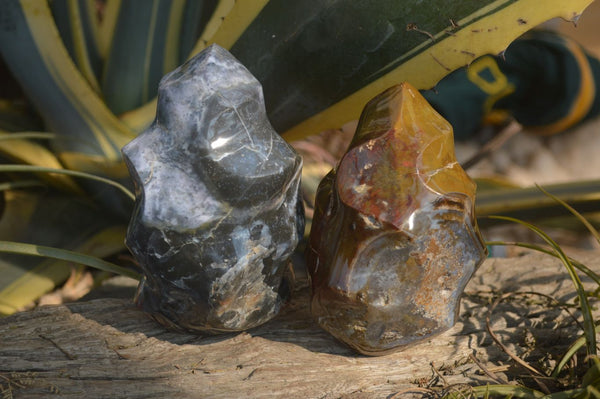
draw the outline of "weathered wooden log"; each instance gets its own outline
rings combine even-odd
[[[483,384],[492,381],[474,361],[473,356],[500,379],[523,373],[493,341],[485,328],[485,320],[493,299],[502,293],[533,292],[551,296],[559,301],[573,303],[576,295],[568,275],[557,259],[542,254],[529,254],[521,257],[504,259],[488,259],[470,282],[463,298],[459,321],[451,330],[425,343],[391,355],[372,358],[358,355],[319,328],[308,313],[308,291],[306,282],[297,288],[294,298],[278,317],[264,325],[243,333],[206,337],[168,331],[132,305],[130,300],[106,298],[64,305],[43,307],[0,319],[0,398],[62,397],[67,398],[169,398],[173,397],[248,398],[284,397],[289,398],[384,398],[424,386],[460,383]],[[544,296],[515,294],[495,307],[491,317],[491,326],[506,347],[538,368],[551,367],[554,360],[560,357],[570,343],[580,335],[581,330],[571,317]],[[600,268],[597,252],[578,254],[578,259],[597,272]],[[402,393],[399,397],[411,397],[409,393]]]

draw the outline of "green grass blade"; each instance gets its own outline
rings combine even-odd
[[[485,244],[491,246],[502,246],[511,245],[534,250],[547,254],[554,257],[558,258],[558,255],[554,252],[539,245],[521,242],[512,242],[494,241],[490,241]],[[573,266],[591,278],[594,282],[600,286],[600,276],[595,272],[586,266],[575,259],[569,258]]]
[[[5,210],[0,222],[0,241],[30,243],[53,248],[59,248],[102,259],[121,253],[125,250],[124,242],[126,227],[121,220],[104,212],[99,212],[97,205],[83,197],[60,193],[54,190],[13,190],[5,192]],[[5,253],[0,253],[0,316],[11,314],[62,284],[70,276],[74,263],[56,259]]]
[[[551,374],[551,378],[557,378],[559,374],[568,361],[575,355],[578,350],[585,346],[586,341],[586,337],[582,336],[572,343],[556,365]]]
[[[544,393],[528,388],[522,386],[508,385],[487,385],[483,386],[472,387],[472,391],[475,397],[485,397],[485,395],[504,395],[508,397],[517,398],[526,398],[530,399],[535,398],[541,398],[546,397]],[[454,398],[459,398],[459,396],[451,396]]]
[[[544,188],[536,184],[536,187],[543,193],[547,196],[551,198],[559,204],[570,211],[588,230],[594,237],[600,245],[600,234],[588,220],[580,213],[566,202],[554,195],[545,190]]]
[[[545,396],[545,398],[550,399],[590,399],[594,397],[590,396],[586,389],[577,388],[574,389],[563,391],[553,393],[549,395]]]
[[[553,249],[566,268],[574,284],[580,303],[581,311],[583,316],[584,334],[586,338],[587,355],[597,355],[595,325],[585,290],[577,273],[573,265],[570,260],[556,242],[550,238],[547,234],[537,227],[529,223],[514,218],[501,216],[489,216],[491,218],[508,221],[523,225],[535,233],[553,248]]]
[[[112,186],[118,189],[134,201],[136,196],[128,189],[119,183],[112,180],[91,174],[82,172],[63,169],[58,169],[25,165],[0,165],[0,172],[17,172],[40,173],[52,173],[61,174],[93,180],[101,182]]]
[[[139,280],[140,276],[138,273],[98,258],[75,252],[56,248],[31,244],[7,241],[0,241],[0,252],[51,258],[80,264],[92,267],[101,270],[125,276]]]
[[[597,388],[592,385],[588,385],[590,386],[587,386],[587,390],[590,395],[590,397],[597,399],[600,399],[600,388]],[[600,381],[598,381],[597,384],[600,384]]]
[[[583,377],[582,382],[582,387],[593,387],[600,388],[600,359],[597,357],[592,357],[592,361],[593,365],[586,373]]]
[[[45,186],[47,185],[42,182],[37,180],[20,180],[22,181],[10,182],[0,183],[0,192],[10,190],[26,188],[33,187]]]
[[[43,132],[17,132],[13,133],[5,134],[0,135],[0,141],[13,140],[39,139],[44,140],[52,140],[57,138],[57,135],[53,133]]]
[[[46,134],[37,132],[9,133],[0,130],[0,154],[7,159],[16,163],[56,169],[63,169],[63,165],[57,158],[47,147],[40,144],[23,138],[47,138]],[[73,179],[65,175],[56,175],[44,174],[39,177],[57,188],[66,191],[77,194],[81,194],[82,190]]]

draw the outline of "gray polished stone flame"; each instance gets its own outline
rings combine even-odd
[[[289,259],[303,232],[304,218],[299,192],[302,159],[272,128],[267,118],[260,83],[229,52],[213,45],[161,79],[156,119],[150,127],[122,150],[136,189],[136,205],[127,233],[126,244],[142,267],[144,276],[138,288],[136,303],[164,324],[181,329],[213,333],[248,329],[267,321],[276,315],[289,289],[284,276],[289,264]]]

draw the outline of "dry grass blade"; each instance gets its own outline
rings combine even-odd
[[[595,325],[585,290],[579,277],[572,263],[558,244],[539,228],[529,223],[514,218],[501,216],[490,216],[490,218],[514,222],[523,225],[535,233],[547,243],[554,251],[556,255],[562,262],[569,274],[577,292],[578,297],[583,318],[584,332],[586,339],[587,354],[595,356],[597,354]]]
[[[490,140],[474,155],[462,164],[463,169],[466,170],[474,166],[491,153],[504,145],[507,141],[518,133],[522,131],[522,127],[517,121],[512,121]]]
[[[448,384],[445,378],[435,366],[434,361],[430,362],[430,365],[434,374],[442,381],[444,385],[448,385]]]
[[[501,341],[492,329],[491,326],[490,317],[497,305],[506,299],[513,295],[513,293],[507,293],[497,298],[491,305],[485,319],[486,325],[486,329],[496,344],[512,359],[521,366],[535,375],[540,376],[545,376],[541,372],[531,366],[516,355],[511,352]]]
[[[438,398],[440,397],[438,393],[437,392],[433,390],[428,388],[423,388],[416,387],[412,388],[409,388],[398,392],[387,398],[390,399],[399,399],[403,397],[408,394],[422,394],[424,398],[425,397],[429,397]]]
[[[470,385],[458,383],[457,384],[453,384],[444,388],[440,396],[443,398],[468,399],[472,399],[477,397],[474,394],[473,388]],[[488,398],[485,395],[484,398]]]
[[[112,273],[118,274],[139,280],[140,276],[138,273],[95,257],[67,250],[31,244],[6,241],[0,241],[0,252],[19,254],[51,258],[81,264]]]
[[[528,296],[534,295],[535,296],[539,296],[547,299],[552,302],[568,314],[575,323],[582,329],[584,328],[578,320],[576,316],[571,312],[566,304],[562,303],[555,298],[549,295],[543,293],[531,291],[524,291],[522,292],[516,292],[512,293],[513,295]]]
[[[553,370],[550,376],[552,378],[557,378],[561,370],[576,353],[580,349],[585,346],[585,337],[581,337],[572,344],[567,351],[561,358]],[[570,311],[568,307],[561,303],[553,297],[549,295],[538,292],[529,291],[525,292],[517,292],[505,295],[534,295],[543,297],[553,302],[557,305],[571,317],[573,321],[579,325],[579,327],[583,329],[583,327],[577,319],[575,315]],[[506,383],[494,378],[496,375],[490,375],[471,353],[470,357],[482,370],[485,374],[489,376],[497,382]]]
[[[494,373],[489,370],[476,358],[474,354],[469,354],[469,357],[482,371],[485,374],[489,377],[496,382],[500,384],[505,384],[509,383],[505,379],[498,376]]]

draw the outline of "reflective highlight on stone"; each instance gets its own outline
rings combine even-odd
[[[144,276],[138,288],[137,303],[161,322],[173,328],[212,333],[244,330],[265,322],[276,315],[290,287],[283,277],[289,266],[289,259],[303,231],[304,221],[303,209],[298,197],[302,163],[300,156],[273,130],[266,116],[261,84],[227,51],[217,46],[212,46],[163,78],[160,84],[156,121],[143,133],[122,149],[136,189],[136,204],[125,242],[143,269]]]
[[[317,191],[316,206],[307,253],[307,263],[312,284],[311,311],[322,327],[357,351],[367,355],[382,355],[425,340],[450,328],[455,322],[459,307],[459,299],[468,281],[487,253],[479,233],[474,215],[475,185],[455,160],[451,126],[433,110],[416,89],[406,83],[387,90],[369,102],[364,109],[352,143],[337,167],[324,178]]]

